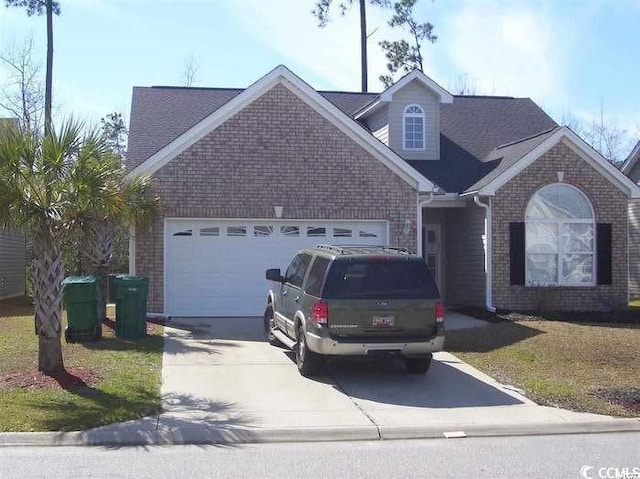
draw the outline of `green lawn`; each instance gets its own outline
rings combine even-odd
[[[80,430],[110,423],[132,419],[156,413],[160,410],[160,393],[163,338],[163,326],[148,324],[148,337],[136,340],[116,339],[111,328],[103,326],[103,340],[79,344],[63,344],[63,355],[67,371],[86,371],[98,379],[85,386],[81,386],[41,388],[30,386],[30,381],[24,381],[22,385],[7,387],[7,378],[32,374],[36,383],[42,378],[37,372],[37,338],[34,333],[34,323],[32,309],[25,299],[0,301],[0,431],[59,431]]]
[[[621,416],[640,416],[640,324],[580,323],[535,320],[518,322],[508,321],[492,323],[486,327],[448,332],[445,346],[447,350],[503,383],[514,385],[524,390],[527,396],[538,403],[557,406],[579,411]]]

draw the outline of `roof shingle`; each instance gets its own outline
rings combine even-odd
[[[490,152],[501,145],[517,141],[550,129],[558,125],[529,98],[470,96],[455,96],[452,104],[441,104],[440,161],[413,160],[407,161],[411,166],[433,182],[450,192],[462,192],[488,174],[505,160],[488,157]],[[134,87],[131,112],[127,169],[131,170],[243,91],[238,89],[165,87]],[[377,98],[378,93],[322,92],[318,92],[350,117]]]

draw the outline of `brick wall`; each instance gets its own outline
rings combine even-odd
[[[274,218],[274,205],[284,206],[282,219],[382,219],[390,221],[390,242],[416,251],[415,230],[417,193],[414,189],[282,85],[277,85],[159,170],[155,175],[157,190],[163,201],[164,217],[221,218]],[[163,311],[163,218],[159,218],[151,231],[136,233],[136,273],[150,278],[150,308],[154,311]],[[406,219],[411,220],[412,228],[407,235],[402,234]]]
[[[542,308],[548,310],[606,310],[626,308],[628,295],[627,246],[627,197],[563,143],[559,143],[501,188],[493,199],[494,268],[493,272],[494,304],[497,308],[520,310],[534,310]],[[538,189],[548,184],[558,182],[557,171],[564,171],[564,182],[579,188],[590,200],[595,210],[596,223],[612,223],[612,284],[589,287],[531,287],[510,285],[509,242],[509,222],[523,222],[528,201]]]

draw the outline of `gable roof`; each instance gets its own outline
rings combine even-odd
[[[394,93],[400,90],[413,81],[416,81],[439,97],[441,103],[453,103],[454,96],[418,69],[415,69],[403,77],[391,86],[379,94],[372,98],[370,102],[364,105],[352,115],[356,120],[360,119],[377,110],[385,104],[391,102]]]
[[[621,171],[627,175],[629,175],[634,167],[640,159],[640,140],[639,140],[628,156],[624,162],[621,167]]]
[[[482,161],[491,166],[491,170],[474,184],[468,187],[467,191],[477,191],[488,185],[495,179],[506,171],[533,149],[539,145],[561,127],[556,127],[524,139],[514,142],[499,146],[490,152]]]
[[[453,95],[430,78],[421,71],[417,69],[414,69],[380,94],[380,100],[384,102],[392,101],[393,94],[401,89],[411,82],[416,81],[422,84],[426,88],[431,90],[440,97],[441,103],[453,103]]]
[[[158,88],[134,87],[133,92],[127,154],[125,165],[129,170],[138,165],[216,110],[243,91],[243,89],[211,89],[166,87]]]
[[[454,96],[454,102],[440,105],[441,134],[440,139],[441,161],[409,160],[405,162],[422,176],[449,192],[462,193],[498,166],[500,162],[487,158],[488,154],[497,147],[536,135],[558,126],[547,114],[530,99],[498,96]],[[245,89],[165,87],[134,87],[133,92],[126,168],[130,171],[243,93]],[[378,99],[380,94],[328,91],[314,92],[314,97],[321,96],[347,116],[343,120],[351,125],[351,129],[362,129],[359,122],[349,120]],[[386,154],[400,158],[386,146],[380,143]],[[313,92],[312,88],[299,79],[309,91]],[[366,136],[374,137],[365,129]]]
[[[502,186],[513,178],[559,142],[561,141],[567,145],[587,163],[595,169],[615,186],[631,198],[640,198],[640,188],[583,140],[568,127],[563,126],[520,141],[497,148],[486,157],[486,161],[502,161],[499,165],[485,177],[469,188],[463,195],[474,194],[484,196],[492,196]]]
[[[215,110],[172,140],[128,173],[129,178],[140,174],[152,174],[228,119],[276,85],[281,84],[348,136],[360,146],[419,191],[432,191],[433,184],[410,166],[401,158],[376,139],[363,127],[356,122],[285,67],[280,65],[246,89],[234,95]]]
[[[131,170],[189,129],[245,90],[237,88],[164,87],[134,87],[133,90],[126,167]],[[346,114],[350,116],[379,95],[375,93],[327,92],[318,92]]]
[[[496,163],[483,163],[485,156],[497,146],[522,139],[558,125],[529,98],[475,96],[455,96],[454,103],[441,105],[441,129],[440,146],[442,161],[407,161],[411,166],[449,192],[462,192],[494,168]],[[135,87],[133,93],[130,124],[129,145],[126,162],[127,169],[131,170],[241,93],[241,89],[163,87]],[[350,117],[379,96],[375,93],[332,92],[318,93]]]

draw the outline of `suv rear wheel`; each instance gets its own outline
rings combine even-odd
[[[313,352],[308,348],[302,325],[300,324],[297,329],[297,333],[296,337],[297,341],[297,345],[295,351],[296,363],[299,371],[304,377],[309,377],[315,374],[323,366],[324,362],[323,356]]]
[[[266,338],[270,345],[275,346],[280,346],[281,344],[279,340],[275,336],[272,331],[275,326],[274,313],[273,309],[272,304],[268,304],[265,310],[264,315],[264,325]]]
[[[406,370],[410,373],[415,374],[423,374],[427,372],[431,365],[432,355],[424,358],[403,358],[405,363]]]

